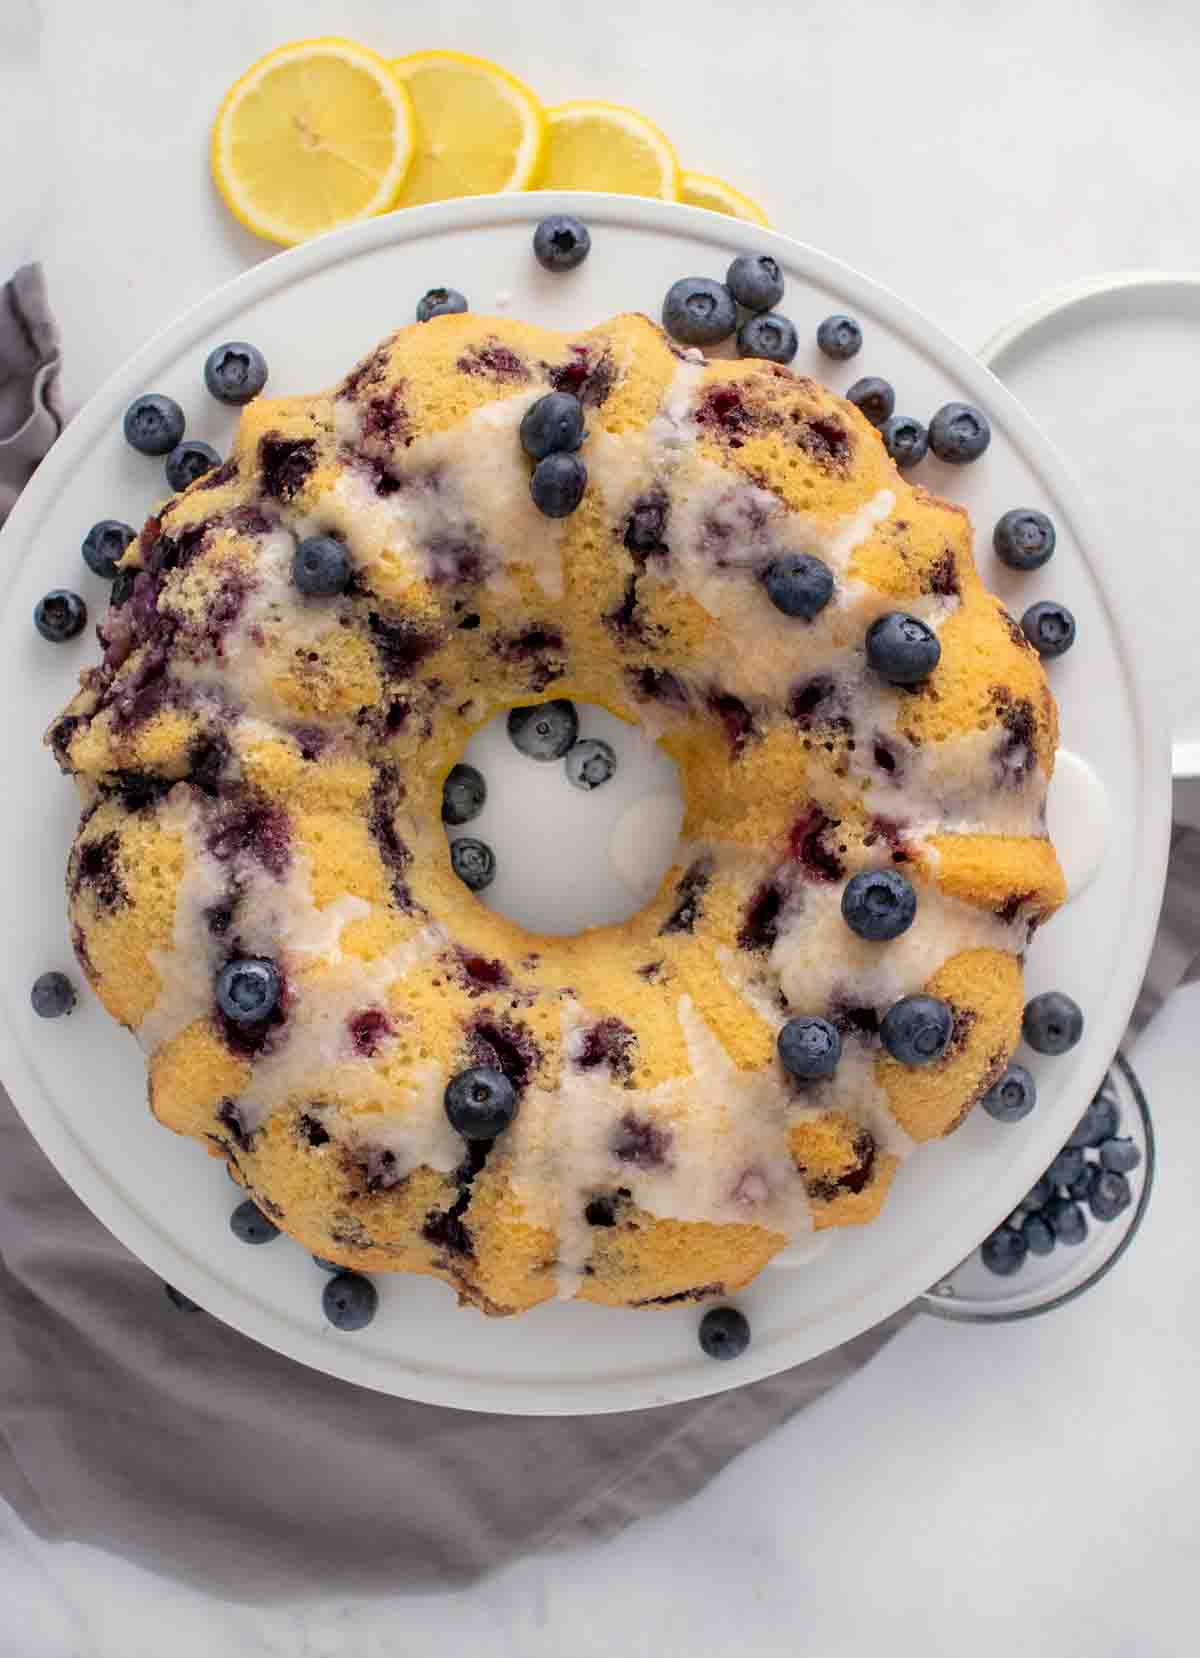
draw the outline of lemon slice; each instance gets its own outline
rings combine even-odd
[[[759,204],[724,181],[714,176],[685,171],[681,178],[680,199],[683,203],[765,226],[769,224],[767,215]]]
[[[538,184],[542,189],[572,189],[614,192],[676,200],[679,188],[679,168],[674,149],[663,133],[644,117],[629,108],[599,101],[575,100],[547,110],[548,132],[547,156]]]
[[[451,51],[427,51],[394,60],[391,67],[410,92],[416,115],[416,155],[396,206],[407,206],[459,196],[528,189],[536,176],[544,148],[546,121],[540,102],[528,87],[493,62]]]
[[[414,153],[414,122],[408,91],[383,58],[349,40],[327,37],[286,44],[261,58],[229,89],[216,116],[210,158],[216,186],[234,215],[249,229],[276,242],[292,244],[381,212],[393,204]]]

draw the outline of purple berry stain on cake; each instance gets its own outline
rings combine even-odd
[[[840,880],[844,873],[844,866],[837,852],[827,844],[827,838],[839,825],[818,806],[814,805],[794,823],[789,835],[790,855],[802,868],[807,879],[824,884]]]
[[[928,570],[923,582],[924,592],[943,597],[960,597],[961,590],[956,560],[953,550],[947,547]]]
[[[1006,687],[993,687],[991,695],[1003,732],[993,752],[993,772],[998,786],[1019,789],[1023,787],[1036,768],[1038,763],[1035,746],[1036,724],[1032,704],[1025,698],[1014,699]]]
[[[712,877],[712,861],[708,857],[696,860],[685,872],[677,885],[674,906],[659,930],[659,936],[679,933],[692,933],[703,910],[703,901]]]
[[[740,755],[748,739],[756,735],[755,719],[752,711],[739,697],[715,688],[706,696],[706,708],[721,722],[735,758]]]
[[[615,1017],[606,1017],[585,1028],[580,1035],[578,1047],[573,1056],[573,1062],[580,1070],[589,1071],[606,1068],[614,1079],[630,1083],[633,1071],[633,1051],[636,1044],[636,1034],[625,1022]]]
[[[119,834],[113,830],[103,835],[78,847],[75,854],[72,890],[77,897],[84,888],[91,892],[97,909],[111,913],[123,907],[130,899],[122,877],[119,858],[121,844]]]
[[[751,899],[738,939],[739,946],[748,952],[769,953],[778,939],[779,920],[785,901],[784,891],[773,881],[761,886]]]
[[[282,879],[287,870],[291,853],[291,826],[287,815],[281,808],[263,801],[227,801],[217,810],[206,839],[207,850],[219,861],[226,862],[241,856],[251,857],[277,879]]]
[[[492,339],[462,355],[457,362],[458,371],[469,376],[480,376],[511,384],[527,382],[530,377],[529,367],[516,353],[496,340]]]
[[[806,1179],[806,1189],[810,1197],[818,1201],[830,1201],[844,1194],[860,1194],[872,1180],[876,1157],[876,1144],[874,1138],[866,1128],[856,1131],[852,1149],[854,1160],[850,1168],[837,1176],[821,1175]],[[800,1166],[802,1176],[806,1174],[804,1167]]]
[[[611,353],[607,348],[597,355],[586,345],[574,344],[569,347],[570,355],[565,363],[551,367],[548,376],[554,390],[576,396],[585,407],[601,407],[607,399],[616,381],[616,368]]]
[[[368,1059],[374,1057],[386,1038],[394,1034],[393,1024],[386,1012],[378,1008],[367,1008],[352,1014],[346,1022],[354,1052],[361,1058]]]
[[[219,1105],[216,1114],[217,1121],[229,1134],[238,1148],[243,1151],[251,1151],[254,1136],[252,1132],[247,1131],[240,1109],[233,1099],[225,1099]]]
[[[541,1059],[540,1050],[526,1027],[518,1022],[486,1015],[474,1021],[468,1032],[468,1048],[472,1064],[495,1067],[505,1075],[518,1093],[523,1091]]]
[[[384,674],[390,679],[405,679],[411,677],[416,667],[439,647],[440,641],[438,636],[408,620],[391,620],[371,611],[368,621]]]
[[[694,412],[695,423],[703,429],[725,438],[731,448],[741,447],[754,422],[742,398],[736,390],[726,386],[712,387],[702,396]]]
[[[316,465],[316,445],[313,439],[288,440],[281,437],[267,437],[262,440],[259,450],[259,461],[263,490],[266,495],[282,502],[289,502],[303,488]]]
[[[611,1153],[617,1161],[631,1165],[643,1171],[651,1171],[668,1166],[668,1155],[672,1137],[670,1132],[631,1112],[627,1112],[618,1123],[611,1142]]]
[[[795,438],[798,445],[810,458],[829,471],[843,468],[850,454],[851,440],[848,430],[839,422],[828,416],[801,418],[797,415],[793,417],[796,422]]]
[[[385,393],[371,397],[361,411],[361,434],[364,441],[374,441],[386,446],[407,445],[412,441],[402,383]]]
[[[460,976],[469,993],[474,997],[490,992],[507,989],[512,985],[508,971],[502,962],[459,950],[456,959],[456,966]]]
[[[873,846],[881,839],[888,847],[893,864],[903,864],[911,861],[912,855],[905,837],[905,826],[897,820],[881,815],[875,815],[870,821],[869,829],[863,839],[866,846]]]
[[[634,696],[641,701],[659,703],[682,713],[691,705],[687,689],[676,675],[668,670],[645,666],[627,670],[627,677]]]
[[[395,814],[404,790],[396,766],[386,765],[377,768],[368,818],[368,827],[391,879],[392,900],[401,911],[410,912],[414,906],[405,873],[411,860],[411,853],[397,832],[395,825]]]

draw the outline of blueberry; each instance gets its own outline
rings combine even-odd
[[[1085,1202],[1089,1199],[1092,1184],[1099,1172],[1095,1164],[1085,1163],[1081,1171],[1076,1178],[1068,1183],[1066,1189],[1070,1197],[1077,1202]]]
[[[136,536],[136,531],[129,525],[117,520],[102,520],[94,525],[83,540],[81,550],[85,564],[97,576],[106,580],[113,580],[118,572],[118,564],[125,551]]]
[[[926,680],[936,667],[941,657],[941,646],[936,634],[922,621],[904,612],[892,611],[877,618],[868,629],[865,645],[869,665],[884,679],[895,686],[910,686]]]
[[[313,1253],[312,1260],[324,1271],[331,1274],[338,1274],[346,1270],[341,1264]]]
[[[69,978],[59,971],[49,971],[42,974],[35,980],[31,990],[31,1002],[34,1012],[41,1018],[56,1018],[70,1013],[76,1004],[76,994]]]
[[[1055,1198],[1045,1207],[1044,1215],[1058,1242],[1070,1245],[1077,1245],[1083,1242],[1087,1235],[1087,1224],[1083,1209],[1074,1201],[1068,1198]]]
[[[841,907],[843,917],[852,932],[862,939],[874,942],[885,942],[897,938],[910,927],[916,915],[917,899],[912,883],[903,875],[893,870],[862,871],[848,881],[843,892]]]
[[[966,403],[956,401],[945,404],[934,416],[929,426],[929,445],[938,459],[951,464],[966,464],[979,458],[988,448],[991,438],[990,424],[981,410]]]
[[[1020,1232],[1028,1251],[1039,1256],[1049,1255],[1055,1247],[1055,1236],[1047,1221],[1039,1214],[1026,1215],[1021,1225]]]
[[[145,394],[134,401],[127,410],[124,419],[124,435],[129,444],[140,453],[152,456],[165,456],[181,442],[185,429],[185,417],[181,406],[171,398],[158,394]]]
[[[778,263],[769,255],[740,255],[733,260],[727,271],[726,285],[736,302],[746,309],[755,312],[769,312],[783,298],[784,282]]]
[[[855,319],[847,315],[835,314],[824,319],[818,327],[816,338],[819,350],[826,356],[834,360],[842,361],[850,359],[858,353],[863,343],[862,328]]]
[[[536,464],[530,482],[530,491],[536,506],[545,516],[556,519],[568,516],[576,510],[583,496],[587,482],[587,468],[577,455],[566,453],[552,453]]]
[[[520,424],[520,441],[526,453],[537,462],[553,453],[577,451],[581,445],[585,432],[583,408],[578,398],[566,392],[550,392],[537,399],[527,410]]]
[[[1041,567],[1049,560],[1055,550],[1056,534],[1054,524],[1046,514],[1034,509],[1010,509],[997,521],[993,534],[993,547],[998,557],[1010,568],[1021,571],[1030,571]]]
[[[555,214],[544,218],[534,230],[533,249],[538,262],[548,271],[561,272],[574,269],[585,260],[590,250],[591,240],[589,231],[579,219],[571,215]]]
[[[467,298],[461,293],[451,288],[435,287],[427,291],[417,305],[416,318],[419,323],[427,322],[436,316],[464,313],[469,309]]]
[[[443,784],[442,801],[442,822],[451,826],[459,826],[472,820],[480,814],[486,801],[487,789],[484,777],[477,769],[467,764],[460,763],[453,766]]]
[[[1076,635],[1076,624],[1072,613],[1066,606],[1052,601],[1041,601],[1030,606],[1021,618],[1022,632],[1042,658],[1055,658],[1064,654],[1073,645]]]
[[[263,391],[268,377],[268,366],[263,354],[255,346],[236,340],[217,347],[209,354],[204,367],[205,384],[210,394],[224,404],[239,406],[246,404]]]
[[[567,699],[558,699],[540,704],[510,709],[507,718],[508,736],[519,752],[532,759],[545,762],[563,758],[577,740],[579,725],[578,715],[574,704]]]
[[[1066,1146],[1055,1158],[1046,1170],[1046,1177],[1056,1186],[1070,1186],[1085,1169],[1085,1157],[1082,1149]]]
[[[1010,1276],[1018,1271],[1026,1259],[1028,1247],[1023,1231],[1017,1231],[1005,1225],[986,1238],[980,1250],[982,1262],[987,1269],[998,1276]]]
[[[237,957],[228,962],[221,970],[216,979],[216,1001],[221,1012],[235,1024],[248,1024],[260,1022],[270,1016],[277,1006],[282,988],[278,970],[271,960],[255,957]]]
[[[307,596],[330,597],[344,592],[350,581],[351,565],[345,547],[334,537],[326,535],[313,535],[301,540],[296,547],[293,557],[293,580],[298,590]]]
[[[280,1230],[258,1207],[252,1199],[247,1199],[236,1207],[230,1218],[230,1227],[236,1237],[244,1243],[255,1245],[268,1243],[280,1235]]]
[[[981,1102],[985,1111],[996,1120],[1003,1123],[1013,1123],[1021,1120],[1033,1110],[1037,1096],[1033,1078],[1026,1068],[1018,1064],[1010,1064],[1001,1078],[983,1094]]]
[[[1022,1207],[1028,1210],[1040,1210],[1055,1194],[1053,1184],[1044,1174],[1028,1192],[1022,1203]]]
[[[590,791],[609,781],[614,775],[616,768],[616,756],[612,746],[602,739],[585,739],[574,744],[565,757],[564,765],[568,781],[582,790]]]
[[[779,1056],[785,1070],[794,1077],[804,1081],[833,1075],[841,1055],[841,1038],[837,1029],[825,1019],[815,1016],[800,1016],[789,1019],[780,1029],[777,1040]]]
[[[1132,1191],[1124,1173],[1107,1169],[1101,1169],[1095,1172],[1087,1199],[1090,1210],[1095,1219],[1105,1222],[1113,1220],[1132,1203]]]
[[[1056,1056],[1066,1053],[1078,1043],[1082,1034],[1084,1022],[1082,1011],[1072,998],[1059,991],[1049,991],[1036,996],[1027,1003],[1023,1013],[1022,1033],[1029,1046],[1039,1053]]]
[[[503,1073],[493,1067],[476,1066],[459,1073],[448,1083],[444,1095],[444,1105],[447,1116],[454,1130],[467,1140],[492,1140],[510,1125],[517,1112],[516,1092],[512,1083]]]
[[[880,430],[888,454],[900,470],[907,470],[918,464],[926,455],[928,448],[928,432],[926,427],[912,416],[892,415],[885,420]]]
[[[953,1034],[954,1019],[952,1008],[943,1001],[921,993],[903,998],[892,1006],[885,1015],[880,1028],[881,1040],[886,1051],[900,1063],[911,1066],[925,1066],[941,1058]]]
[[[166,1296],[179,1311],[190,1312],[203,1310],[200,1306],[169,1283],[164,1282],[163,1286]]]
[[[760,359],[783,365],[791,363],[797,353],[799,341],[795,327],[789,319],[776,312],[766,312],[749,317],[737,331],[737,345],[739,357]]]
[[[377,1313],[379,1297],[377,1289],[371,1280],[358,1273],[347,1271],[340,1271],[325,1284],[322,1294],[322,1306],[325,1316],[333,1327],[344,1332],[352,1332],[367,1328]]]
[[[751,1332],[748,1320],[738,1309],[726,1306],[711,1309],[704,1314],[699,1326],[699,1343],[704,1353],[711,1358],[724,1361],[739,1358],[750,1344]]]
[[[895,389],[885,380],[876,376],[869,376],[856,381],[845,394],[846,399],[857,406],[869,421],[877,427],[882,427],[895,410]]]
[[[34,621],[38,632],[45,639],[54,643],[64,643],[77,636],[85,627],[87,620],[87,608],[83,599],[72,591],[58,589],[47,593],[38,603],[34,611]]]
[[[1142,1160],[1141,1152],[1130,1138],[1113,1138],[1103,1142],[1099,1147],[1099,1161],[1103,1170],[1124,1174],[1128,1174],[1138,1167]]]
[[[732,295],[725,286],[707,278],[691,277],[678,280],[668,291],[662,307],[662,323],[668,334],[685,345],[698,346],[713,345],[727,338],[733,333],[737,323],[737,309]]]
[[[459,837],[450,843],[450,858],[454,872],[472,892],[480,892],[491,884],[496,875],[496,861],[494,852],[485,842],[473,837]]]
[[[1067,1142],[1068,1146],[1093,1148],[1114,1137],[1119,1127],[1119,1107],[1115,1101],[1106,1095],[1100,1093],[1090,1104]]]
[[[802,553],[790,553],[774,559],[763,572],[763,581],[769,598],[776,608],[788,616],[811,620],[828,604],[834,589],[834,577],[828,565],[814,555]]]
[[[220,456],[209,444],[196,440],[187,440],[177,445],[168,455],[165,464],[165,472],[168,485],[173,491],[183,491],[212,469],[220,464]]]

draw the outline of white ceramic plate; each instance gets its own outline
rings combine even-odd
[[[269,260],[218,292],[143,348],[79,414],[32,481],[0,540],[0,578],[6,603],[0,633],[5,716],[0,729],[0,776],[10,779],[0,835],[7,935],[0,971],[0,1070],[41,1146],[96,1214],[155,1271],[248,1335],[327,1372],[377,1389],[445,1405],[518,1413],[576,1413],[637,1408],[717,1391],[809,1359],[876,1323],[941,1277],[1013,1208],[1063,1141],[1118,1045],[1149,949],[1164,869],[1168,820],[1167,748],[1147,711],[1136,593],[1124,547],[1109,548],[1051,446],[1008,392],[969,355],[908,307],[829,257],[769,232],[680,206],[612,197],[543,196],[463,200],[388,217]],[[181,400],[195,435],[226,445],[232,422],[201,390],[201,363],[212,345],[236,335],[259,343],[272,365],[271,393],[288,395],[324,386],[399,323],[430,284],[459,285],[476,308],[578,329],[624,309],[655,311],[668,284],[682,274],[722,275],[732,254],[771,251],[788,277],[787,309],[805,340],[795,366],[843,388],[861,373],[883,373],[897,385],[900,409],[926,416],[946,399],[961,395],[987,408],[996,434],[986,459],[965,470],[924,463],[922,481],[967,503],[979,528],[977,553],[985,574],[1018,612],[1035,596],[1061,595],[1079,618],[1080,645],[1052,668],[1067,743],[1093,767],[1111,804],[1106,853],[1096,880],[1037,940],[1029,963],[1030,989],[1067,988],[1087,1011],[1086,1041],[1059,1062],[1035,1060],[1042,1103],[1021,1129],[1004,1129],[977,1112],[952,1139],[921,1150],[902,1171],[877,1225],[839,1235],[808,1269],[766,1272],[739,1299],[755,1329],[751,1350],[734,1365],[713,1364],[698,1352],[694,1307],[643,1313],[555,1303],[508,1322],[458,1310],[444,1285],[400,1276],[380,1277],[381,1312],[367,1332],[341,1336],[323,1322],[320,1272],[291,1240],[248,1251],[225,1225],[235,1195],[219,1165],[155,1125],[146,1110],[142,1057],[90,998],[71,1019],[47,1025],[31,1016],[27,990],[37,971],[70,961],[61,877],[77,812],[73,791],[39,747],[42,730],[95,650],[89,638],[58,649],[39,641],[28,618],[46,587],[79,585],[97,609],[105,597],[79,563],[80,536],[101,515],[139,521],[160,491],[158,468],[122,443],[120,413],[138,391],[159,389]],[[996,567],[989,528],[1005,508],[1037,504],[1056,518],[1060,546],[1050,571],[1024,579]],[[590,260],[567,278],[545,275],[530,256],[531,229],[543,211],[574,206],[594,233]],[[838,308],[860,317],[868,343],[853,364],[828,364],[812,344],[818,319]]]

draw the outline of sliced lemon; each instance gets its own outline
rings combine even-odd
[[[414,153],[414,122],[409,93],[383,57],[346,39],[326,37],[287,44],[259,59],[227,92],[214,123],[210,160],[216,185],[233,214],[252,232],[290,245],[383,211],[393,204]]]
[[[680,171],[675,151],[663,133],[642,115],[628,108],[600,101],[574,100],[547,110],[548,134],[547,157],[537,184],[542,189],[573,189],[622,193],[677,200]]]
[[[684,203],[765,226],[769,224],[767,215],[759,204],[724,181],[714,176],[685,171],[681,176],[680,200]]]
[[[410,92],[416,115],[416,155],[396,206],[407,206],[459,196],[528,189],[536,177],[545,145],[546,119],[540,102],[528,87],[493,62],[454,51],[419,52],[393,61],[391,67]]]

